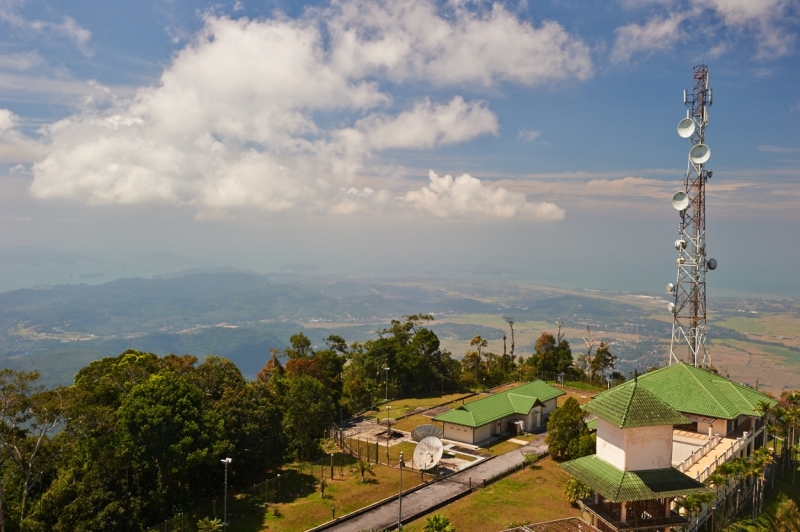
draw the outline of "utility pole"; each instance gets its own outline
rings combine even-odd
[[[226,532],[228,528],[227,513],[227,489],[228,481],[227,483],[228,471],[228,465],[232,462],[232,458],[225,458],[220,461],[225,464],[225,473],[224,496],[224,512],[223,516],[224,520],[224,529]]]

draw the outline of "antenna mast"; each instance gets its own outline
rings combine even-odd
[[[705,203],[706,183],[713,173],[704,167],[711,154],[710,148],[705,143],[705,130],[708,125],[708,108],[712,102],[712,91],[709,85],[708,67],[704,64],[693,67],[693,83],[691,96],[684,90],[684,102],[687,107],[687,117],[680,121],[678,128],[679,137],[690,139],[691,147],[689,153],[683,191],[679,191],[673,196],[672,205],[680,213],[679,238],[674,245],[678,252],[677,265],[677,281],[667,285],[667,290],[675,299],[667,306],[673,315],[673,322],[669,361],[670,365],[679,361],[676,351],[686,345],[686,362],[695,366],[707,366],[711,361],[706,348],[706,271],[716,269],[717,263],[715,259],[706,259],[705,227],[706,223]]]

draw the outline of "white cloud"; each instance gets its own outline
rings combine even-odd
[[[791,6],[797,7],[796,1],[792,0],[694,0],[698,5],[712,9],[723,21],[728,26],[741,29],[749,29],[756,32],[758,48],[758,57],[763,58],[788,54],[795,40],[795,34],[782,26],[786,20],[786,16]]]
[[[10,111],[6,109],[0,109],[0,163],[25,163],[30,162],[44,154],[43,146],[39,143],[25,136],[19,132],[18,127],[19,118]]]
[[[410,191],[403,197],[404,201],[415,208],[438,217],[489,218],[503,219],[520,218],[543,221],[559,220],[564,218],[564,210],[554,204],[545,202],[528,202],[524,194],[499,187],[493,188],[485,186],[481,181],[467,174],[454,178],[448,174],[440,178],[435,172],[429,171],[430,184],[418,190]]]
[[[212,218],[229,209],[249,206],[270,210],[301,209],[353,212],[387,201],[384,192],[353,189],[357,177],[369,172],[377,151],[388,149],[426,149],[463,142],[484,134],[496,134],[500,125],[486,103],[453,96],[442,103],[423,98],[398,111],[387,88],[407,80],[431,84],[491,84],[504,80],[532,85],[568,78],[583,79],[592,72],[587,48],[553,22],[536,28],[498,6],[474,14],[456,3],[448,19],[438,13],[432,0],[405,2],[344,0],[294,20],[281,15],[260,21],[206,15],[204,27],[163,72],[159,85],[141,88],[132,97],[107,100],[45,128],[49,154],[33,166],[32,194],[41,198],[71,198],[96,204],[160,202],[196,206]],[[499,50],[511,47],[512,60],[499,57]],[[524,200],[517,212],[529,214],[531,207]],[[463,46],[476,53],[472,58],[461,55]],[[400,18],[391,25],[392,14]]]
[[[92,55],[88,45],[91,35],[90,31],[82,27],[71,17],[65,16],[58,22],[38,20],[29,20],[18,14],[18,9],[25,3],[25,0],[0,0],[0,20],[19,30],[36,34],[50,36],[54,35],[66,38],[74,43],[77,48],[86,55]]]
[[[670,49],[682,35],[681,24],[685,19],[687,15],[683,13],[673,13],[667,16],[654,16],[643,25],[631,24],[620,27],[615,30],[616,40],[611,53],[611,62],[618,63],[628,61],[633,54],[640,52],[649,52]]]
[[[369,145],[375,149],[398,148],[432,148],[438,145],[459,143],[487,133],[496,134],[499,127],[496,117],[483,102],[466,102],[459,95],[446,104],[432,104],[428,98],[416,103],[412,109],[402,112],[395,117],[384,114],[375,114],[356,123],[356,128],[363,132]]]
[[[791,148],[781,147],[769,145],[759,145],[758,150],[763,152],[783,154],[791,153],[800,152],[800,148]]]
[[[332,59],[339,68],[358,77],[380,72],[395,81],[417,78],[423,78],[442,85],[467,82],[489,85],[500,79],[531,85],[572,78],[585,79],[591,75],[592,67],[588,46],[572,37],[556,22],[545,22],[538,27],[521,20],[498,2],[485,9],[470,10],[464,1],[450,1],[440,10],[432,0],[383,1],[365,0],[335,0],[324,12],[334,46]]]
[[[518,132],[518,138],[526,140],[534,140],[538,138],[542,133],[541,131],[528,130],[524,129],[520,129]]]

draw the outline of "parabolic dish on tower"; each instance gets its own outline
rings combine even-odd
[[[708,161],[710,157],[711,153],[710,149],[707,145],[703,144],[697,144],[691,148],[690,152],[689,157],[692,162],[696,164],[702,164]]]
[[[421,440],[417,445],[413,455],[414,463],[417,469],[424,470],[433,468],[438,464],[442,457],[444,450],[443,445],[440,439],[434,436],[430,436]]]
[[[677,129],[679,136],[683,138],[687,138],[691,137],[694,133],[696,128],[694,120],[690,118],[683,118],[679,123]]]
[[[433,436],[439,438],[443,436],[442,430],[438,427],[434,425],[430,424],[424,424],[419,426],[418,426],[411,431],[411,436],[414,441],[419,442],[424,439],[428,437]]]

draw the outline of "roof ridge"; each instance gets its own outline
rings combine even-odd
[[[638,379],[634,379],[634,383],[631,387],[632,389],[626,405],[625,410],[622,417],[622,425],[625,425],[630,412],[630,409],[633,402],[635,392],[638,386]]]
[[[707,389],[696,375],[694,375],[691,370],[686,369],[689,373],[698,383],[712,398],[720,407],[727,415],[731,415],[731,412],[718,400],[716,396]],[[682,362],[682,365],[688,369],[688,365]],[[709,380],[713,380],[712,376]],[[701,372],[705,370],[700,369]]]

